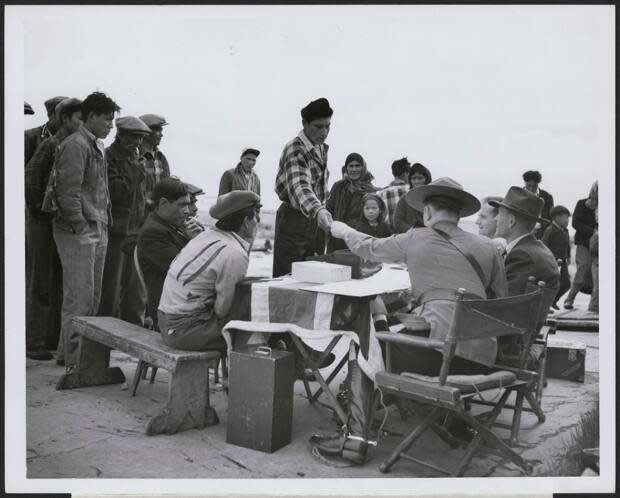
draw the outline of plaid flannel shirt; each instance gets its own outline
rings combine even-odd
[[[314,146],[302,131],[285,146],[279,164],[275,185],[275,190],[280,200],[286,202],[309,218],[314,218],[320,209],[325,207],[325,203],[327,196],[327,184],[329,173],[327,166],[327,157],[328,145],[324,143],[322,147]]]
[[[386,205],[389,224],[394,230],[394,216],[398,202],[409,190],[409,186],[403,180],[395,180],[388,186],[376,193],[382,198]]]

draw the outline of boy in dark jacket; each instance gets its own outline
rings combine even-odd
[[[556,310],[560,309],[556,304],[562,296],[570,289],[571,285],[568,269],[568,265],[570,262],[570,241],[567,227],[569,222],[570,212],[565,206],[556,206],[550,210],[550,216],[552,221],[545,231],[542,238],[542,242],[550,249],[557,261],[560,269],[560,286],[552,307]]]

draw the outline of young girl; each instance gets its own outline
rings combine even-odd
[[[372,236],[376,238],[384,238],[392,235],[391,229],[385,220],[386,216],[386,207],[384,201],[377,194],[369,193],[362,198],[362,211],[359,219],[351,223],[351,227],[358,231]]]

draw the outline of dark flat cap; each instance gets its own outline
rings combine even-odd
[[[24,101],[24,114],[26,115],[30,115],[34,114],[34,109],[33,111],[32,106],[28,103]]]
[[[555,216],[565,214],[569,216],[571,216],[569,209],[564,206],[560,205],[558,205],[553,207],[550,211],[550,217],[552,218]]]
[[[82,100],[75,98],[68,98],[61,101],[61,102],[56,105],[55,112],[59,116],[61,112],[68,107],[77,107],[81,105],[82,104]]]
[[[247,148],[242,151],[241,157],[245,156],[246,154],[250,154],[254,155],[258,157],[260,153],[260,151],[254,148]]]
[[[185,185],[187,190],[190,195],[194,195],[195,196],[205,194],[204,190],[201,188],[190,183],[185,182]]]
[[[301,116],[305,121],[309,122],[315,119],[327,118],[332,116],[333,110],[330,106],[329,101],[325,98],[320,98],[311,102],[301,110]]]
[[[260,207],[260,197],[252,191],[239,190],[233,191],[218,197],[215,205],[212,206],[209,211],[210,216],[215,219],[220,219],[251,206],[255,206]]]
[[[70,97],[64,96],[57,96],[49,99],[44,102],[44,104],[48,113],[48,114],[55,111],[57,105],[61,102]]]
[[[157,127],[161,127],[169,124],[163,116],[155,114],[145,114],[140,116],[140,119],[150,128]]]
[[[115,123],[118,130],[121,131],[130,133],[137,134],[147,135],[151,133],[151,129],[140,119],[133,116],[124,116],[116,119]]]

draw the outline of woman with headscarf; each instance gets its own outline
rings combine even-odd
[[[326,206],[327,210],[331,213],[333,220],[343,222],[349,224],[359,219],[362,211],[362,199],[365,194],[374,192],[379,189],[372,184],[374,177],[367,169],[366,163],[363,157],[359,154],[355,152],[347,155],[343,169],[343,179],[336,182],[332,187]],[[327,251],[328,253],[347,248],[345,243],[341,240],[330,237],[327,244]]]
[[[393,229],[394,233],[402,233],[407,232],[410,228],[424,227],[423,218],[423,214],[412,207],[406,202],[406,196],[403,196],[398,203],[394,214]],[[419,163],[412,164],[409,174],[408,179],[411,190],[419,186],[428,184],[433,180],[430,172],[426,167]]]

